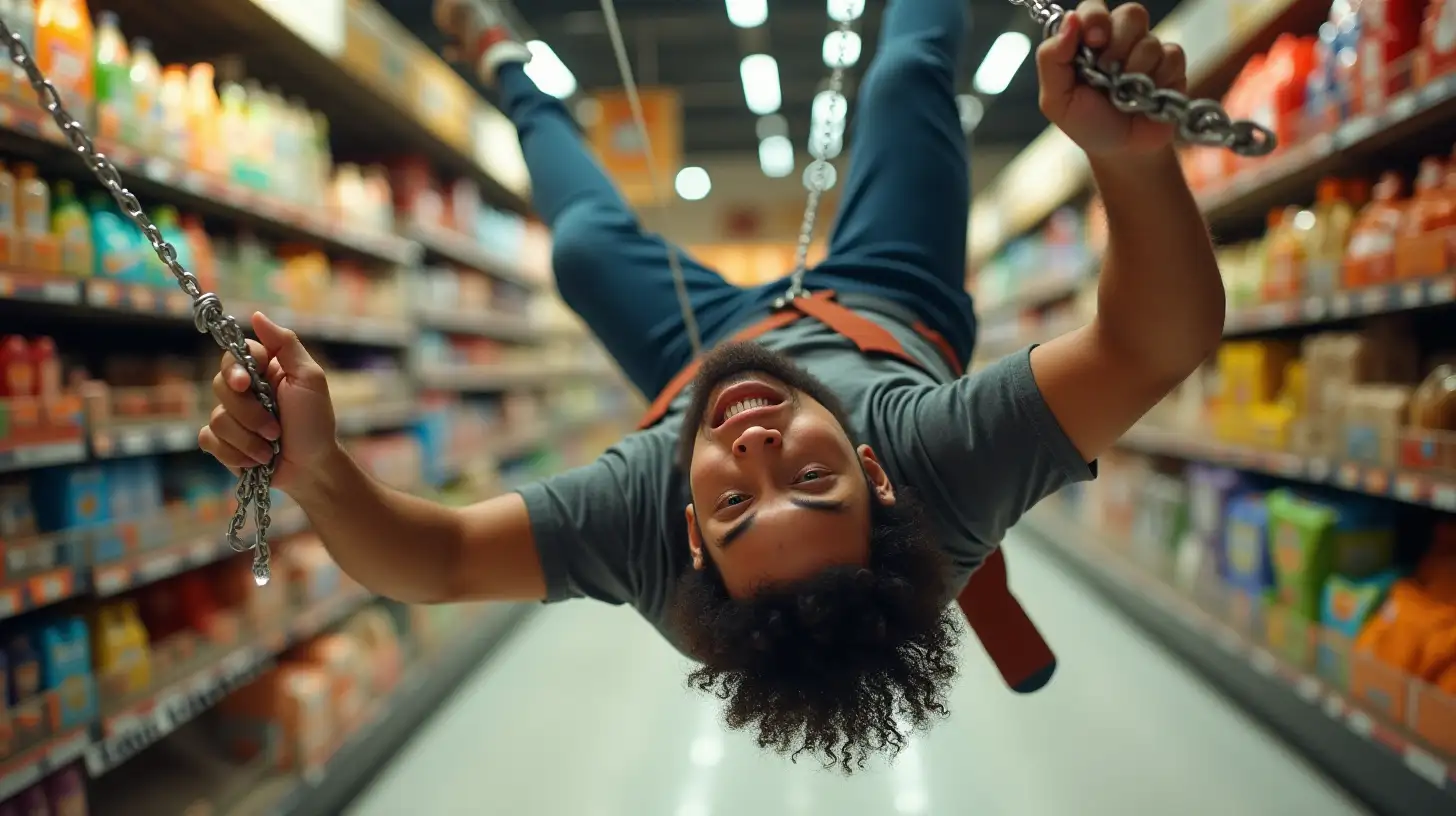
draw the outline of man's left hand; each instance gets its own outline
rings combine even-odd
[[[1141,155],[1159,151],[1171,145],[1175,134],[1174,125],[1158,123],[1142,115],[1122,113],[1113,106],[1106,91],[1094,88],[1080,80],[1073,62],[1081,45],[1085,45],[1098,55],[1098,65],[1106,69],[1116,62],[1123,73],[1147,74],[1159,88],[1187,92],[1186,57],[1180,46],[1163,43],[1149,31],[1150,19],[1147,9],[1139,3],[1124,3],[1111,12],[1104,0],[1085,0],[1065,16],[1058,34],[1038,47],[1037,60],[1040,83],[1040,108],[1046,116],[1093,158],[1123,155]]]

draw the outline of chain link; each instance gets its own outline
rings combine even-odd
[[[116,202],[123,213],[137,226],[180,287],[193,301],[193,322],[199,332],[208,334],[248,371],[253,391],[266,410],[277,417],[277,406],[270,386],[247,347],[245,337],[235,318],[225,313],[218,295],[202,291],[198,278],[178,263],[176,247],[167,242],[134,195],[124,186],[117,168],[98,150],[80,122],[67,111],[54,84],[39,70],[23,40],[0,19],[0,38],[7,44],[11,60],[24,71],[41,107],[49,113],[74,152],[88,167]],[[267,539],[271,505],[270,490],[274,464],[245,469],[236,491],[237,507],[228,527],[227,541],[235,551],[253,551],[253,575],[259,586],[270,580],[269,548]],[[256,532],[252,544],[244,543],[241,536],[250,505],[254,508]],[[280,449],[278,443],[273,442],[275,462]]]
[[[1158,88],[1150,76],[1137,73],[1122,73],[1116,63],[1105,68],[1099,67],[1097,54],[1085,45],[1080,47],[1074,63],[1082,79],[1091,86],[1107,93],[1112,103],[1120,112],[1143,115],[1154,121],[1176,126],[1179,138],[1187,144],[1226,148],[1241,156],[1258,157],[1270,154],[1278,146],[1275,135],[1268,127],[1249,120],[1233,120],[1221,104],[1211,99],[1191,99],[1181,92]],[[1067,13],[1064,8],[1048,0],[1009,0],[1013,5],[1024,7],[1043,31],[1043,39],[1049,39],[1056,35]]]
[[[848,100],[843,91],[848,44],[855,19],[846,14],[836,30],[839,45],[826,89],[832,108],[824,112],[818,153],[803,174],[803,183],[808,193],[796,249],[795,262],[788,289],[775,304],[780,308],[788,302],[805,294],[803,283],[817,218],[817,212],[823,196],[837,182],[837,171],[831,160],[829,149],[836,139],[835,129],[847,127]],[[811,148],[815,146],[811,134]]]

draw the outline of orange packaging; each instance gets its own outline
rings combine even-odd
[[[317,638],[300,646],[297,655],[299,663],[321,671],[329,678],[335,736],[341,740],[360,722],[366,701],[363,680],[369,673],[357,641],[351,637],[339,634],[332,634]]]
[[[1294,221],[1299,211],[1295,206],[1284,210],[1271,212],[1267,217],[1266,259],[1262,295],[1266,301],[1280,301],[1294,299],[1300,295],[1303,270],[1304,248],[1295,230]]]
[[[267,734],[276,730],[283,735],[276,753],[277,766],[280,771],[308,774],[322,771],[332,751],[333,735],[328,679],[323,672],[315,668],[286,664],[274,669],[223,700],[218,710],[224,719],[229,753],[240,761],[249,762],[267,749]]]
[[[67,108],[84,120],[92,106],[94,95],[92,63],[94,58],[94,30],[85,0],[37,0],[34,52],[36,65],[54,84]]]
[[[1416,78],[1417,84],[1424,84],[1434,79],[1456,71],[1456,0],[1431,0],[1427,8],[1421,31],[1421,43],[1415,63]]]
[[[1315,38],[1299,37],[1289,34],[1281,34],[1270,49],[1262,81],[1256,92],[1262,96],[1262,109],[1256,111],[1255,120],[1272,127],[1280,145],[1289,145],[1299,141],[1304,120],[1304,104],[1309,76],[1314,66]]]
[[[1371,201],[1359,212],[1351,231],[1351,239],[1344,263],[1342,277],[1345,287],[1354,288],[1388,282],[1394,279],[1394,260],[1395,238],[1403,219],[1405,206],[1403,181],[1396,173],[1386,172],[1374,187]]]
[[[1446,230],[1450,225],[1452,213],[1452,202],[1444,187],[1448,169],[1439,159],[1432,157],[1422,161],[1416,180],[1414,194],[1405,212],[1395,244],[1395,272],[1397,277],[1404,279],[1442,275],[1450,269],[1450,260],[1447,256]]]

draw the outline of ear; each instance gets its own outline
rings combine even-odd
[[[870,485],[877,501],[883,506],[893,506],[896,501],[896,494],[888,475],[878,461],[870,445],[861,445],[857,451]]]
[[[698,571],[703,570],[705,565],[704,561],[703,544],[700,528],[696,521],[694,505],[690,504],[685,507],[685,516],[693,568]]]

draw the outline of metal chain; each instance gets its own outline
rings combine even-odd
[[[817,219],[817,213],[824,193],[833,187],[837,179],[837,172],[827,152],[835,137],[836,119],[840,128],[847,125],[848,99],[842,92],[846,70],[846,55],[854,18],[846,14],[836,30],[839,47],[828,82],[827,92],[833,106],[843,105],[843,110],[831,109],[824,116],[820,155],[816,155],[803,174],[803,183],[808,193],[796,250],[795,263],[788,290],[774,304],[781,309],[789,301],[806,294],[803,283]]]
[[[82,159],[116,202],[124,214],[137,226],[180,287],[193,301],[193,322],[199,332],[208,334],[248,371],[253,391],[266,410],[276,417],[278,412],[272,389],[248,349],[245,336],[234,318],[223,311],[220,299],[216,294],[202,291],[198,279],[178,262],[176,248],[166,241],[134,195],[123,184],[117,168],[98,150],[80,122],[66,110],[55,86],[37,67],[23,39],[0,19],[0,38],[7,44],[11,60],[24,71],[41,107],[49,113],[76,155]],[[271,506],[270,488],[274,464],[245,469],[236,492],[237,507],[228,526],[227,541],[238,552],[253,551],[252,569],[257,585],[265,585],[270,579],[269,549],[267,537]],[[254,510],[256,533],[253,543],[247,545],[240,539],[250,505]],[[272,445],[275,463],[280,448],[276,440]]]
[[[1115,63],[1106,70],[1098,66],[1097,54],[1084,44],[1073,61],[1080,76],[1088,85],[1106,92],[1113,105],[1123,113],[1140,114],[1160,123],[1176,125],[1179,138],[1188,144],[1226,148],[1241,156],[1256,157],[1268,155],[1277,147],[1276,135],[1267,127],[1251,120],[1233,120],[1220,103],[1210,99],[1191,99],[1183,93],[1158,87],[1149,75],[1138,73],[1123,73]],[[1044,40],[1056,35],[1067,13],[1061,6],[1047,0],[1008,0],[1014,5],[1026,8],[1031,17],[1042,27]]]

